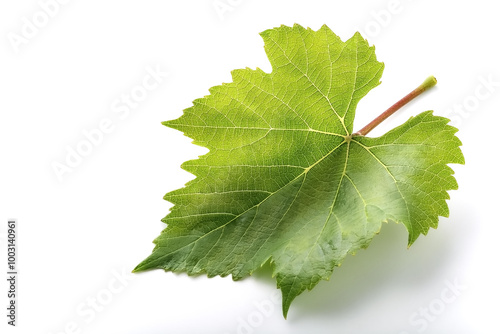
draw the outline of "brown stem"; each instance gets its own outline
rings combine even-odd
[[[355,136],[364,136],[368,134],[372,130],[382,122],[402,107],[415,98],[427,90],[431,88],[436,85],[437,81],[434,76],[430,76],[418,87],[400,100],[384,112],[363,128],[357,132],[352,135]]]

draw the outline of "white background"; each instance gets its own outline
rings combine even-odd
[[[1,261],[6,263],[5,246],[6,219],[18,219],[19,269],[18,328],[6,326],[6,280],[0,283],[1,333],[419,333],[499,333],[498,318],[500,297],[497,241],[500,234],[498,210],[498,130],[500,119],[500,55],[498,7],[495,1],[368,0],[362,1],[279,1],[221,0],[232,9],[218,14],[213,0],[193,1],[95,1],[67,1],[44,23],[40,2],[32,0],[0,2],[0,155],[0,177]],[[180,133],[160,125],[161,121],[177,118],[193,99],[208,95],[208,87],[231,81],[230,70],[255,66],[270,72],[259,31],[294,22],[317,30],[325,23],[345,41],[358,30],[377,48],[377,57],[387,65],[380,86],[370,92],[358,106],[355,128],[362,126],[431,75],[438,77],[438,86],[403,109],[372,133],[377,136],[428,108],[452,118],[462,142],[467,165],[454,167],[460,190],[450,192],[450,217],[440,219],[440,228],[419,239],[408,251],[404,226],[386,224],[368,249],[348,258],[328,282],[321,282],[313,291],[304,293],[293,302],[287,321],[282,318],[281,307],[272,297],[276,289],[268,269],[237,283],[228,278],[189,277],[158,270],[134,275],[128,273],[153,250],[153,240],[164,226],[160,221],[168,212],[170,204],[161,199],[165,193],[180,187],[193,176],[179,168],[181,163],[205,152]],[[54,162],[64,164],[69,150],[86,140],[83,132],[98,128],[103,119],[111,120],[113,127],[77,166],[59,180],[53,169]],[[138,89],[150,68],[170,73],[128,114],[114,112],[122,96]],[[37,21],[39,28],[25,39],[26,23]],[[453,293],[448,284],[459,284],[461,288]],[[489,80],[497,84],[484,85]]]

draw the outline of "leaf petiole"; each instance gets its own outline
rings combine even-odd
[[[380,115],[367,125],[357,132],[356,132],[351,136],[364,136],[368,134],[372,130],[386,119],[393,114],[398,110],[418,96],[427,90],[435,86],[437,82],[436,78],[434,76],[430,76],[419,86],[388,109]]]

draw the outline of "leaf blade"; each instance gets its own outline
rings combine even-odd
[[[264,46],[273,69],[271,73],[248,69],[232,71],[233,82],[210,88],[210,95],[194,101],[181,117],[163,124],[183,132],[196,144],[209,148],[209,153],[183,164],[183,168],[197,176],[184,187],[166,194],[164,198],[175,205],[163,220],[168,226],[155,241],[153,253],[135,268],[135,272],[156,268],[196,275],[204,272],[210,277],[232,275],[235,280],[245,277],[271,259],[278,286],[283,292],[283,312],[285,317],[294,298],[307,289],[312,289],[318,282],[329,278],[333,270],[347,255],[367,246],[380,229],[383,221],[391,220],[404,223],[409,231],[409,246],[420,235],[437,226],[437,216],[447,216],[447,190],[456,189],[456,182],[447,163],[463,163],[460,142],[454,135],[457,130],[447,125],[447,120],[424,112],[379,138],[351,137],[356,106],[360,99],[378,85],[385,64],[376,61],[374,50],[358,33],[344,43],[326,25],[316,32],[297,25],[291,27],[283,26],[263,32]],[[423,199],[426,205],[423,209],[413,203]],[[439,186],[432,186],[432,180],[439,180]]]

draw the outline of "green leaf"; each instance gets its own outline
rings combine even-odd
[[[182,131],[199,145],[209,148],[210,152],[198,159],[185,162],[182,167],[197,176],[183,188],[169,193],[164,198],[175,205],[163,220],[168,226],[155,241],[153,253],[135,268],[135,272],[155,268],[192,275],[206,273],[209,277],[231,275],[237,280],[249,275],[270,260],[283,298],[283,312],[285,317],[294,298],[306,289],[312,289],[321,279],[328,279],[347,254],[367,247],[372,238],[380,231],[382,222],[392,221],[404,224],[409,232],[409,244],[438,225],[438,216],[448,216],[447,190],[458,188],[448,163],[464,163],[459,140],[455,135],[456,129],[448,125],[448,119],[435,116],[429,111],[422,113],[379,138],[352,136],[355,111],[358,101],[378,84],[385,66],[376,59],[374,49],[357,33],[345,43],[326,26],[316,31],[296,25],[292,27],[281,26],[261,33],[272,68],[271,74],[248,68],[232,71],[233,82],[211,88],[209,96],[195,100],[179,119],[162,123],[167,126]]]

